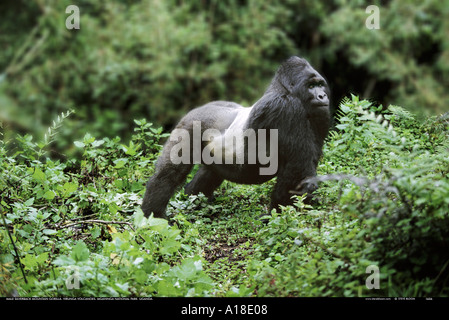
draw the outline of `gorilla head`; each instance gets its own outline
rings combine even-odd
[[[271,196],[271,209],[292,203],[291,192],[306,178],[315,176],[317,164],[322,153],[322,147],[330,125],[329,98],[329,89],[325,80],[306,60],[296,57],[291,57],[280,66],[266,92],[252,107],[246,108],[232,102],[220,101],[212,102],[192,110],[182,118],[166,143],[157,163],[155,172],[148,182],[142,205],[143,212],[147,217],[153,212],[155,217],[166,218],[165,211],[168,202],[178,186],[183,182],[195,163],[202,165],[190,183],[185,188],[187,194],[197,194],[201,192],[212,199],[214,191],[225,180],[247,184],[263,183],[277,176],[277,181]],[[307,193],[307,200],[316,188],[315,184],[303,183],[300,192]]]

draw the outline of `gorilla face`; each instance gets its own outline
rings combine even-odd
[[[327,90],[324,79],[315,75],[313,75],[309,81],[307,87],[308,91],[309,105],[312,107],[323,108],[321,107],[329,108],[329,100]]]
[[[322,76],[308,64],[297,74],[298,79],[296,82],[295,90],[293,92],[301,101],[303,106],[307,108],[329,108],[329,89],[325,80]]]
[[[321,109],[322,112],[328,111],[330,102],[329,100],[330,92],[326,80],[304,59],[297,57],[291,57],[278,70],[273,82],[276,83],[276,79],[279,83],[278,89],[275,84],[271,84],[272,87],[277,89],[279,93],[279,87],[284,88],[285,95],[290,95],[300,100],[303,107],[311,113],[315,113]]]

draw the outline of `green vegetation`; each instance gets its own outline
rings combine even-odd
[[[139,207],[147,178],[151,174],[165,134],[144,120],[136,120],[132,137],[127,142],[117,138],[99,138],[91,133],[72,143],[81,155],[80,159],[56,160],[50,157],[52,145],[66,122],[73,116],[69,113],[61,114],[54,122],[43,139],[37,141],[29,134],[10,140],[0,136],[0,206],[2,221],[0,225],[0,295],[46,296],[298,296],[449,296],[449,118],[431,117],[422,123],[413,114],[398,106],[383,108],[354,96],[342,101],[336,130],[330,133],[319,167],[322,182],[318,194],[320,203],[311,207],[304,205],[301,198],[292,206],[286,207],[263,223],[256,218],[266,211],[272,182],[254,186],[237,185],[225,182],[216,194],[216,201],[210,204],[203,196],[187,196],[181,191],[174,196],[167,211],[172,221],[144,217]],[[379,289],[368,289],[366,267],[374,265],[380,269]]]
[[[0,296],[281,296],[449,296],[449,120],[448,111],[449,91],[449,6],[447,0],[373,1],[380,9],[380,30],[368,30],[365,26],[367,3],[359,0],[316,1],[312,0],[212,0],[208,1],[156,0],[123,0],[105,1],[83,0],[1,0],[0,11]],[[223,99],[249,105],[259,98],[282,60],[292,55],[303,56],[326,77],[332,89],[337,125],[328,137],[318,170],[320,177],[319,202],[312,207],[304,205],[302,199],[263,222],[256,218],[267,210],[273,181],[259,186],[244,186],[225,182],[216,193],[216,202],[210,203],[202,196],[187,196],[181,190],[172,198],[168,210],[171,221],[143,217],[139,207],[143,192],[169,128],[190,109],[213,100]],[[66,30],[67,5],[79,5],[81,30]],[[367,289],[368,266],[380,268],[379,289]]]

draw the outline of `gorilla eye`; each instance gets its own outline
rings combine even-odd
[[[311,89],[315,88],[316,87],[320,87],[320,88],[324,86],[324,83],[320,81],[321,82],[314,82],[309,84],[308,88]]]

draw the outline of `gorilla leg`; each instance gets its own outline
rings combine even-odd
[[[293,204],[293,200],[290,198],[294,195],[290,191],[297,190],[298,185],[302,184],[301,185],[300,194],[308,193],[304,203],[308,203],[311,201],[312,197],[311,193],[317,189],[316,183],[312,183],[308,182],[301,184],[305,179],[316,175],[314,167],[312,163],[308,169],[300,172],[289,167],[283,168],[280,172],[277,178],[277,182],[272,193],[271,200],[270,213],[273,208],[277,210],[280,204],[284,206]],[[292,163],[295,165],[296,161]]]
[[[185,181],[186,177],[191,170],[193,165],[189,164],[184,164],[174,165],[170,163],[164,163],[156,171],[156,172],[148,181],[142,205],[142,209],[146,218],[153,212],[155,217],[168,219],[167,218],[165,213],[168,202],[178,186]]]
[[[201,192],[211,200],[213,199],[213,191],[222,183],[224,179],[218,175],[209,168],[205,166],[202,166],[195,175],[192,181],[185,186],[185,190],[186,194],[198,194]]]
[[[271,199],[270,209],[269,213],[274,209],[278,210],[280,205],[286,206],[287,205],[291,205],[294,201],[290,198],[294,195],[290,193],[290,190],[294,190],[297,184],[296,181],[279,179],[279,177],[272,192]]]

